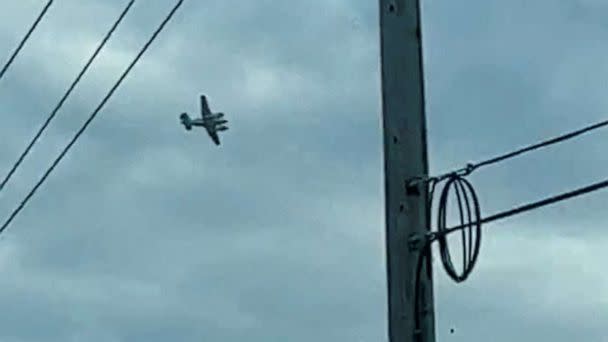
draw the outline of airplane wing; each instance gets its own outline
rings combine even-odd
[[[218,135],[216,131],[208,131],[208,133],[211,138],[216,145],[220,145],[220,143]]]
[[[201,106],[202,116],[203,118],[212,114],[209,106],[205,95],[201,95]]]

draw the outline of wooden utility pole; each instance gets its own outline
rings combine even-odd
[[[420,295],[420,313],[414,310],[414,290],[417,261],[420,251],[410,247],[411,238],[417,234],[425,234],[428,230],[428,193],[425,186],[421,186],[418,192],[406,192],[406,181],[416,177],[427,177],[428,171],[421,38],[420,11],[419,0],[379,0],[381,53],[383,120],[385,183],[386,233],[388,288],[388,304],[389,342],[435,342],[435,336],[432,274],[429,263],[425,263],[421,278]],[[414,324],[415,314],[420,320],[420,330],[416,333]]]

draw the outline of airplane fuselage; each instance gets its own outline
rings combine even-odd
[[[200,126],[205,127],[207,126],[207,122],[205,120],[201,119],[191,119],[190,122],[191,125],[194,126]]]

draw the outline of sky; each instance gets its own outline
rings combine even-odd
[[[62,163],[0,239],[0,340],[10,342],[59,341],[306,341],[387,341],[378,9],[376,1],[349,0],[270,1],[187,1]],[[606,13],[608,5],[599,0],[472,1],[423,0],[423,30],[430,173],[438,173],[606,118],[608,61]],[[608,239],[603,222],[606,191],[486,226],[479,262],[468,282],[453,285],[434,258],[437,341],[606,341],[604,323],[608,317],[608,278],[604,271]],[[124,0],[57,0],[0,84],[1,134],[0,167],[7,171],[128,2]],[[138,1],[0,198],[0,216],[8,215],[89,115],[173,5],[174,1]],[[602,147],[607,131],[600,132],[481,171],[472,176],[485,215],[603,179],[608,160]],[[5,19],[0,22],[0,59],[8,57],[46,1],[23,0],[4,7]],[[178,122],[180,112],[197,113],[200,93],[207,94],[212,110],[225,112],[230,126],[219,149],[199,130],[185,132]]]

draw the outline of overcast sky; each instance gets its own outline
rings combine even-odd
[[[61,165],[0,240],[0,340],[8,342],[59,341],[351,341],[366,342],[387,341],[378,24],[377,0],[248,1],[191,0],[186,3]],[[430,165],[433,174],[604,118],[607,106],[608,50],[607,3],[598,0],[472,1],[424,0],[423,15]],[[478,266],[466,284],[452,284],[435,262],[438,341],[605,341],[608,312],[608,278],[605,274],[607,236],[604,223],[607,193],[603,192],[487,226]],[[7,171],[126,4],[128,0],[57,0],[5,78],[0,81],[1,134],[0,166]],[[0,196],[0,215],[9,214],[94,108],[172,6],[174,1],[138,1],[22,168]],[[473,177],[485,214],[603,179],[608,158],[603,147],[606,131],[481,171]],[[0,58],[7,59],[46,1],[24,0],[4,6],[0,30]],[[207,94],[212,110],[225,112],[230,126],[219,149],[199,130],[185,132],[177,119],[181,112],[197,113],[199,94]]]

